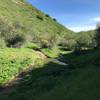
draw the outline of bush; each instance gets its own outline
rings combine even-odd
[[[58,35],[57,34],[53,34],[43,33],[45,34],[41,36],[40,39],[40,47],[43,48],[51,48],[58,44]]]
[[[79,52],[85,50],[87,50],[93,48],[92,44],[93,46],[93,40],[90,35],[83,32],[81,33],[79,33],[76,38],[76,42],[75,51]]]
[[[95,38],[97,46],[97,49],[99,47],[100,49],[100,23],[98,24],[97,25],[96,34]]]
[[[75,50],[76,42],[73,38],[71,41],[71,38],[68,42],[67,47],[68,50]]]
[[[44,16],[49,17],[51,17],[47,14]]]
[[[43,20],[43,16],[39,15],[35,16],[40,20]]]
[[[6,43],[5,43],[4,39],[0,39],[0,48],[5,48],[6,47]]]
[[[37,44],[31,43],[30,42],[25,44],[25,48],[34,49],[40,48],[39,47]]]
[[[13,35],[12,37],[6,39],[7,46],[9,47],[13,47],[18,48],[22,46],[25,42],[25,36],[19,34],[15,34],[17,35]]]
[[[53,19],[54,21],[58,21],[54,18]]]

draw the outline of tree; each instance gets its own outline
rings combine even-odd
[[[76,41],[75,52],[79,52],[83,50],[87,50],[87,49],[91,48],[92,43],[93,45],[92,41],[93,41],[89,34],[84,33],[86,32],[82,32],[78,34],[77,33]]]
[[[58,40],[58,35],[56,34],[52,34],[44,33],[44,35],[39,36],[40,47],[43,48],[51,48],[55,46],[56,44],[57,46]]]
[[[62,49],[69,50],[74,50],[76,44],[75,35],[75,34],[68,33],[60,37],[59,47],[60,45]]]
[[[0,18],[0,40],[1,38],[0,42],[4,43],[2,44],[6,43],[6,46],[11,47],[20,47],[24,44],[26,37],[24,34],[25,29],[23,24],[22,24],[18,22],[13,22],[15,23],[10,22],[5,18]]]
[[[7,45],[8,47],[12,47],[19,48],[23,45],[25,41],[25,37],[21,34],[16,34],[11,37],[7,39],[6,38]]]
[[[97,44],[96,46],[97,48],[100,47],[100,23],[98,23],[97,26],[95,39]]]

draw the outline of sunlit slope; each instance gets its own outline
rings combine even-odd
[[[35,34],[33,33],[40,34],[48,33],[53,34],[60,34],[71,33],[71,31],[67,29],[56,21],[56,20],[52,18],[47,14],[45,14],[31,5],[25,2],[23,1],[25,0],[0,0],[0,17],[4,19],[5,20],[7,20],[12,23],[17,23],[24,27],[24,30],[26,34]]]

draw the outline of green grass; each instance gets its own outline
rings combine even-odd
[[[46,48],[47,49],[42,49],[42,52],[47,55],[51,58],[58,58],[60,55],[69,54],[73,51],[66,51],[59,49],[59,46],[56,46],[50,49]]]
[[[39,48],[39,46],[37,44],[28,42],[29,43],[27,43],[23,46],[26,48],[33,49],[34,50]]]
[[[69,66],[63,66],[56,63],[52,62],[51,61],[46,64],[44,64],[41,68],[37,68],[28,73],[28,76],[26,75],[20,85],[8,96],[2,96],[1,95],[0,100],[99,100],[100,96],[99,94],[100,92],[100,73],[99,66],[95,65],[97,60],[100,58],[99,52],[100,50],[95,50],[97,51],[92,51],[79,55],[79,56],[72,53],[70,53],[64,54],[62,59],[61,60],[69,64]]]
[[[49,48],[43,49],[42,48],[42,52],[47,55],[51,58],[55,58],[59,56],[60,50],[59,51],[58,47],[54,47],[51,49],[47,49]]]
[[[0,49],[0,85],[4,85],[5,84],[10,80],[12,79],[17,75],[23,70],[29,67],[29,65],[33,65],[35,68],[37,63],[38,64],[39,64],[41,60],[41,58],[37,53],[36,55],[35,51],[28,49],[23,49],[25,48],[19,49],[10,48],[6,48],[4,49]],[[38,59],[38,63],[37,61]]]
[[[45,93],[46,94],[41,94],[40,97],[36,96],[38,97],[34,100],[99,100],[100,96],[99,94],[100,92],[100,83],[99,85],[100,81],[99,79],[100,77],[100,71],[98,69],[91,66],[90,67],[92,68],[77,69],[79,70],[73,71],[69,77],[66,74],[65,78],[62,77],[61,79],[59,76],[59,81],[61,81],[54,86],[52,90]],[[28,100],[27,98],[26,100]]]

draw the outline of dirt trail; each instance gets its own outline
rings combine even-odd
[[[14,91],[16,87],[20,84],[23,79],[26,74],[27,76],[28,71],[29,73],[30,68],[28,69],[27,69],[20,73],[19,75],[15,77],[9,82],[8,83],[5,87],[1,87],[0,90],[0,96],[8,95],[9,94]]]

